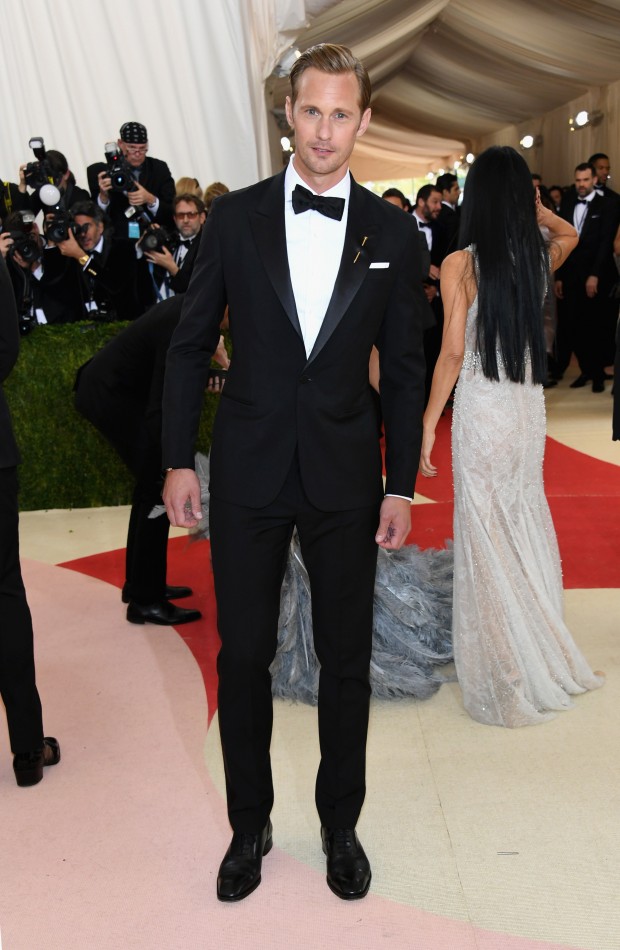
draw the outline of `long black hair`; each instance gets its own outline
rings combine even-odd
[[[525,381],[528,355],[530,359],[533,382],[545,382],[547,370],[546,352],[543,328],[543,303],[549,275],[549,263],[544,241],[537,223],[531,174],[525,160],[510,146],[493,146],[484,151],[474,162],[467,176],[459,236],[459,247],[464,248],[473,245],[477,262],[478,297],[477,344],[486,378],[498,380],[498,352],[509,380],[521,383]]]

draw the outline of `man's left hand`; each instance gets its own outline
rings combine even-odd
[[[380,520],[375,539],[379,547],[389,550],[398,550],[403,546],[411,528],[411,503],[407,499],[391,496],[385,496],[380,511]]]
[[[155,196],[138,183],[136,183],[136,188],[126,194],[130,205],[134,206],[139,205],[152,205],[155,201]]]

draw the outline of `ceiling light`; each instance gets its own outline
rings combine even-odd
[[[297,48],[290,47],[281,55],[273,69],[272,74],[280,79],[288,76],[295,62],[301,56],[301,52]]]
[[[589,125],[596,126],[602,121],[604,114],[600,111],[589,112],[586,110],[582,110],[573,117],[569,117],[569,126],[571,131],[579,130]]]
[[[536,135],[526,134],[520,141],[521,148],[527,150],[533,147],[538,147],[542,145],[543,139],[541,135]]]
[[[468,164],[472,164],[475,159],[475,155],[473,153],[469,152],[465,157],[466,161]]]

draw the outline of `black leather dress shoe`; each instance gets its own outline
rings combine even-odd
[[[322,825],[321,832],[323,850],[327,857],[327,884],[337,896],[345,900],[362,899],[368,892],[371,880],[371,870],[369,862],[354,829],[339,829],[331,830]]]
[[[272,849],[272,825],[270,819],[259,834],[241,833],[234,833],[231,842],[220,866],[217,881],[217,896],[220,901],[229,902],[242,900],[256,889],[261,881],[262,857]]]
[[[588,376],[584,374],[581,374],[571,383],[569,388],[581,388],[585,387],[590,380]]]
[[[190,596],[193,594],[193,590],[189,587],[185,586],[178,586],[166,585],[165,590],[165,600],[175,600],[185,598]],[[122,590],[122,602],[128,604],[131,599],[128,586],[126,583]]]
[[[151,623],[161,625],[178,625],[199,620],[202,616],[201,612],[195,609],[180,608],[170,603],[166,600],[162,600],[149,605],[139,605],[133,602],[128,604],[126,617],[128,621],[135,624]]]
[[[61,757],[59,742],[54,737],[45,737],[43,741],[43,747],[34,751],[23,753],[15,753],[13,761],[13,766],[17,784],[21,787],[25,787],[35,785],[43,779],[43,767],[58,764]]]
[[[592,393],[600,393],[605,391],[605,387],[603,379],[597,379],[592,381]]]

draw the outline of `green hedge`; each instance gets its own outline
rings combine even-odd
[[[127,469],[107,442],[74,408],[72,390],[77,369],[127,324],[121,323],[100,324],[78,323],[76,324],[39,326],[22,339],[19,361],[4,386],[22,456],[20,471],[20,509],[25,510],[111,506],[130,503],[132,490],[132,479]],[[206,394],[200,429],[199,449],[207,451],[218,396]]]

